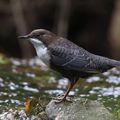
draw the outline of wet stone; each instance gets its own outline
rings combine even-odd
[[[46,112],[48,117],[53,120],[114,120],[111,118],[113,118],[112,114],[105,108],[103,104],[95,100],[95,101],[90,100],[82,98],[74,98],[73,102],[72,103],[64,102],[66,103],[57,104],[56,105],[55,100],[52,100],[46,107]]]

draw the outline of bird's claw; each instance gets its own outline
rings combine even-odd
[[[71,101],[70,97],[65,97],[64,99],[64,95],[59,95],[61,96],[51,98],[54,99],[56,104],[58,104],[64,102],[70,102],[71,104],[72,100]]]
[[[56,100],[55,103],[58,104],[62,103],[63,102],[67,102],[72,103],[72,101],[70,100],[64,99],[60,99],[62,100]]]

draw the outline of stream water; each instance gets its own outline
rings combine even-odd
[[[4,109],[19,107],[18,108],[24,107],[24,105],[27,99],[35,97],[35,98],[39,98],[45,102],[50,102],[51,98],[63,93],[66,89],[69,83],[67,79],[63,78],[58,74],[55,73],[51,71],[41,70],[39,65],[36,63],[38,63],[37,58],[29,60],[10,59],[8,63],[6,64],[1,64],[0,67],[0,102],[1,112]],[[111,113],[118,113],[119,115],[120,105],[120,69],[118,68],[113,68],[113,69],[102,74],[96,75],[85,80],[86,79],[79,79],[78,83],[70,93],[71,96],[77,96],[101,101],[105,106]]]

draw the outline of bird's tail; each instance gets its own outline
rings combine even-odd
[[[98,69],[102,72],[106,72],[105,71],[114,67],[120,67],[120,61],[115,60],[104,57],[98,56],[95,57],[97,58],[96,61],[98,61],[96,67],[97,65]]]
[[[116,67],[120,67],[120,61],[115,60],[107,58],[106,58],[103,64],[104,64],[104,68],[103,66],[104,69],[102,69],[103,71],[101,72],[104,72],[109,69]]]
[[[120,61],[109,59],[108,62],[108,64],[112,67],[120,67]]]

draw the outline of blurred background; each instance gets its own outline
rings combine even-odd
[[[0,0],[0,52],[10,57],[30,58],[36,55],[34,50],[32,46],[27,42],[18,40],[17,36],[26,34],[30,32],[34,29],[42,28],[47,29],[62,36],[67,38],[80,46],[84,47],[84,48],[93,53],[112,58],[120,60],[120,0]]]

